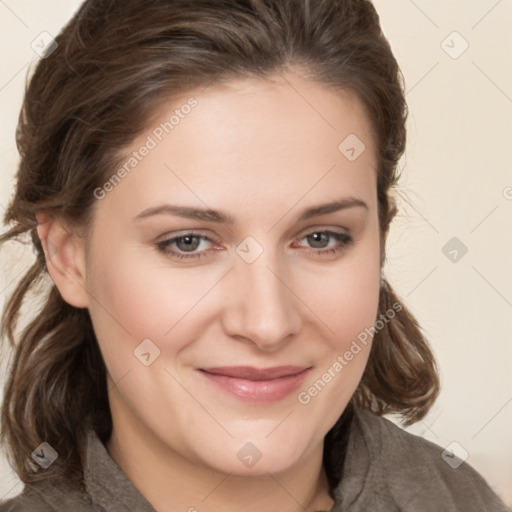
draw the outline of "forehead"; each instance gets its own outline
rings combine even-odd
[[[362,104],[355,94],[347,91],[337,91],[292,74],[282,74],[270,80],[246,78],[195,90],[162,103],[148,122],[144,130],[120,160],[129,172],[122,182],[109,195],[109,199],[129,193],[138,207],[176,197],[216,208],[221,203],[234,203],[241,198],[252,198],[288,206],[307,194],[313,204],[318,199],[336,199],[343,195],[366,195],[366,201],[371,203],[376,181],[376,161],[372,127]],[[144,156],[134,156],[134,152],[141,153],[144,147]]]
[[[201,143],[202,153],[233,153],[233,142],[237,143],[239,154],[266,146],[273,156],[280,154],[290,158],[296,154],[332,149],[339,150],[339,144],[350,135],[356,135],[371,153],[375,151],[371,123],[362,102],[353,91],[337,90],[318,83],[306,80],[295,74],[288,73],[275,75],[267,80],[259,78],[245,78],[211,86],[195,91],[162,105],[148,127],[157,127],[170,119],[169,114],[174,109],[179,111],[192,96],[197,102],[197,107],[174,127],[172,134],[177,141],[181,133],[191,142]],[[187,137],[191,130],[187,130],[187,124],[192,126],[196,137]],[[217,150],[212,151],[211,143]],[[231,139],[225,139],[228,133]]]

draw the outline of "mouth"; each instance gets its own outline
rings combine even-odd
[[[230,395],[247,402],[262,403],[270,403],[279,401],[290,395],[301,386],[312,367],[302,366],[283,366],[260,369],[248,366],[238,366],[236,367],[219,367],[203,368],[197,369],[207,380]]]

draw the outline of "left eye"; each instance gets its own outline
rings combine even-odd
[[[321,249],[326,247],[324,243],[329,241],[329,239],[334,239],[339,242],[347,243],[350,237],[343,233],[334,232],[330,231],[317,231],[319,232],[314,232],[307,235],[304,238],[308,240],[308,242],[313,244],[312,248],[319,248]]]
[[[302,239],[307,239],[308,243],[312,244],[312,248],[307,252],[315,255],[325,256],[328,255],[333,255],[341,252],[349,247],[353,242],[352,236],[346,233],[326,230],[327,231],[315,231],[305,235]],[[330,240],[334,240],[336,242],[329,247],[328,244]]]

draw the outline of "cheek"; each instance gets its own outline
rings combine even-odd
[[[328,385],[330,389],[324,397],[327,403],[331,401],[327,398],[331,396],[335,403],[345,403],[355,390],[361,378],[368,359],[372,343],[372,333],[371,329],[374,325],[378,309],[378,276],[371,274],[363,277],[353,274],[338,287],[338,292],[331,290],[331,297],[336,297],[336,301],[329,301],[325,309],[325,316],[329,331],[325,338],[324,352],[320,357],[320,362],[314,376],[316,383],[320,378],[319,390],[323,389],[323,385]]]
[[[341,335],[338,342],[339,348],[342,349],[349,341],[354,339],[367,328],[373,325],[375,321],[378,309],[380,277],[379,269],[374,267],[365,267],[356,269],[345,277],[339,287],[336,303],[331,316],[334,322],[333,330]]]
[[[207,269],[187,270],[167,267],[164,261],[157,263],[153,254],[119,244],[118,249],[100,252],[90,261],[87,284],[90,295],[94,297],[89,308],[95,332],[105,360],[115,377],[135,362],[134,351],[145,339],[151,340],[159,350],[171,359],[198,336],[202,324],[209,319],[214,308],[206,296],[222,276],[222,272],[215,272]]]
[[[373,325],[376,319],[378,308],[380,285],[380,270],[378,258],[378,247],[371,243],[372,247],[361,247],[342,263],[339,268],[323,275],[318,275],[314,283],[307,291],[312,310],[325,325],[332,348],[341,350],[350,345],[351,341],[367,328]]]
[[[320,416],[324,417],[327,423],[334,423],[358,386],[367,363],[372,343],[372,331],[378,312],[380,284],[379,250],[374,237],[360,244],[357,251],[346,257],[328,280],[327,274],[318,274],[315,287],[311,287],[308,292],[315,315],[320,319],[314,327],[315,333],[319,324],[324,324],[323,337],[324,343],[317,345],[315,351],[317,365],[313,374],[297,396],[298,402],[306,407],[312,418]]]
[[[315,312],[325,325],[323,343],[315,348],[316,360],[316,367],[311,377],[297,395],[297,401],[308,413],[306,421],[315,422],[319,417],[323,418],[324,424],[332,426],[346,406],[358,386],[367,363],[372,343],[372,330],[377,318],[380,282],[380,270],[377,258],[360,256],[356,258],[339,272],[336,280],[326,281],[323,288],[317,287],[311,296],[316,297]]]
[[[153,265],[144,265],[144,259],[125,247],[121,250],[110,250],[96,253],[89,263],[87,285],[89,293],[92,298],[89,309],[95,332],[105,361],[114,379],[136,363],[133,352],[144,340],[149,339],[161,350],[164,336],[185,314],[186,301],[183,301],[182,283],[173,282],[171,286],[166,283],[163,277],[166,271]]]

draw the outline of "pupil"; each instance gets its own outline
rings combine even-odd
[[[324,239],[328,237],[327,236],[325,233],[315,233],[309,236],[312,237],[313,241],[312,239],[313,246],[315,247],[319,247],[316,245],[313,244],[315,244],[319,243],[321,248],[322,246],[322,242],[323,242],[327,241]],[[322,239],[323,236],[323,241]]]
[[[194,236],[183,236],[185,237],[181,237],[178,241],[178,247],[180,244],[180,242],[184,242],[183,246],[185,249],[185,251],[190,250],[188,251],[193,250],[197,248],[198,242],[198,237]],[[195,239],[195,243],[193,242]]]

